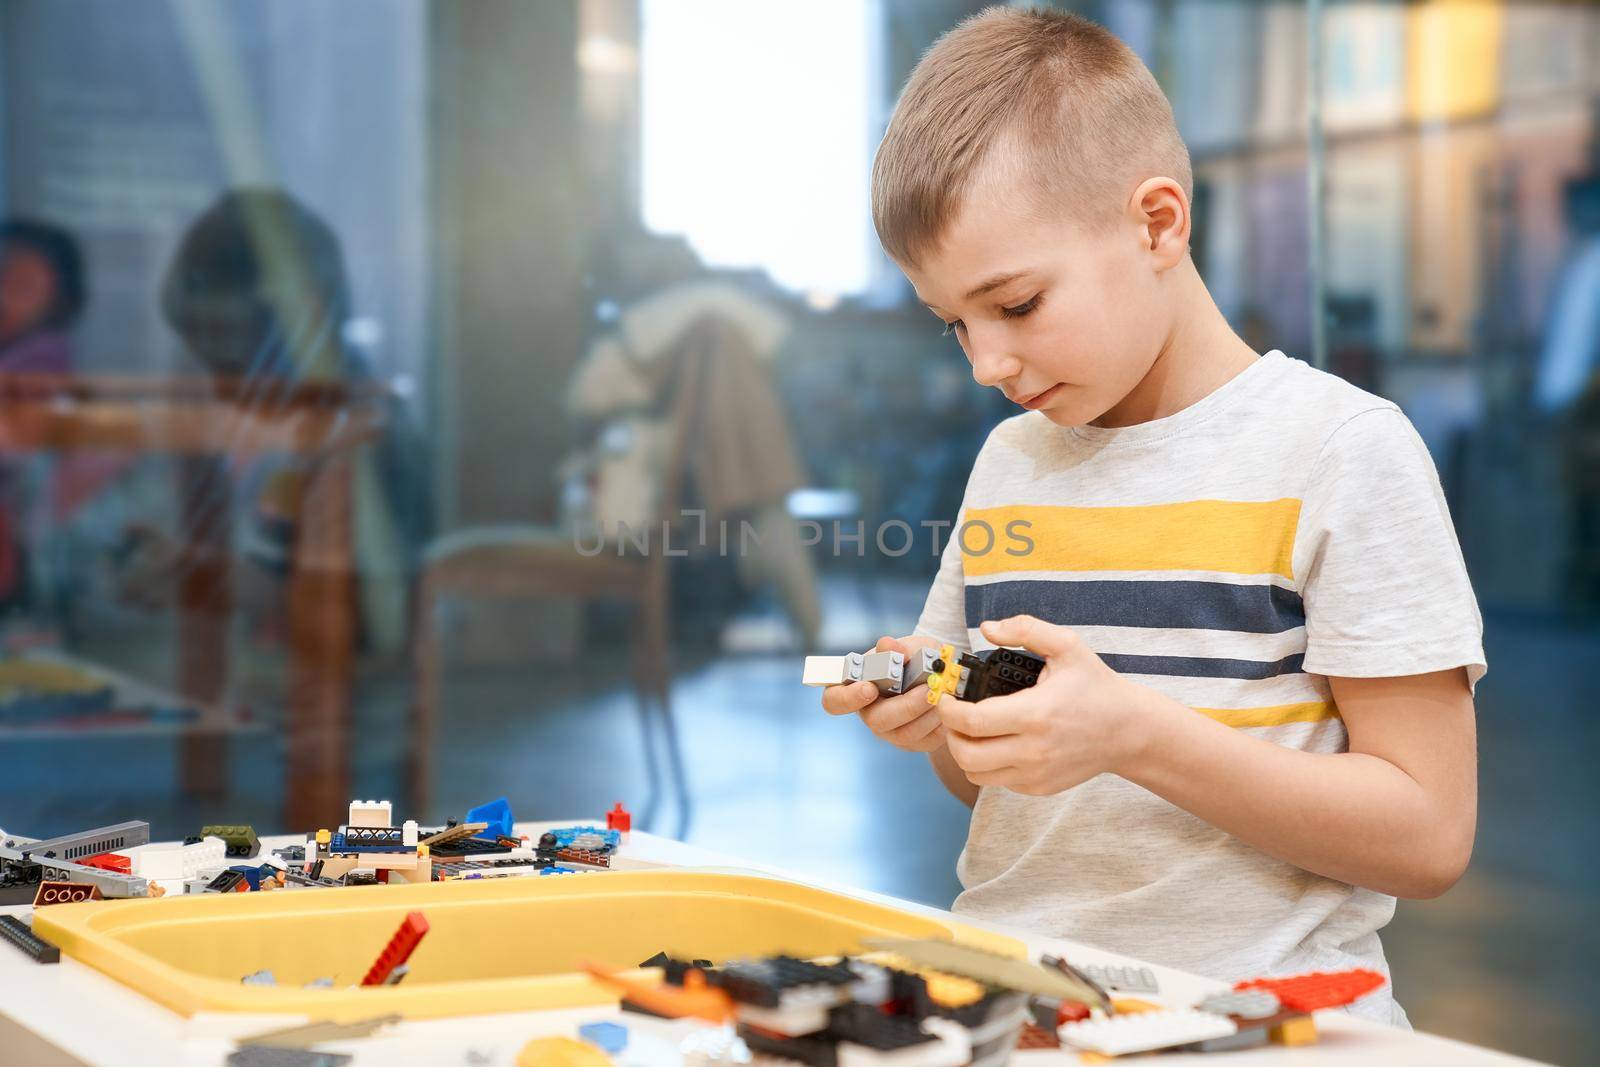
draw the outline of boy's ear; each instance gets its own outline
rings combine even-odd
[[[1188,200],[1182,188],[1175,180],[1165,177],[1154,177],[1143,182],[1130,198],[1129,209],[1142,240],[1154,258],[1156,270],[1165,270],[1179,263],[1188,251],[1191,226],[1191,219]]]

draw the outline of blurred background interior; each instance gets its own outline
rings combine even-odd
[[[522,818],[594,817],[620,798],[654,829],[810,873],[948,906],[967,816],[915,756],[888,750],[854,720],[830,720],[798,682],[801,653],[855,649],[912,626],[974,454],[1009,406],[971,381],[963,356],[877,250],[866,205],[870,161],[900,85],[923,48],[978,4],[943,0],[588,0],[0,1],[0,826],[41,836],[134,817],[170,839],[217,820],[290,830],[330,824],[352,795],[391,797],[417,819],[438,821],[504,793]],[[1486,618],[1490,672],[1478,691],[1482,800],[1477,854],[1467,877],[1441,901],[1405,904],[1385,936],[1400,998],[1420,1028],[1558,1061],[1593,1055],[1599,729],[1589,685],[1600,643],[1600,8],[1572,3],[1248,3],[1106,0],[1070,5],[1128,39],[1168,90],[1196,164],[1196,261],[1226,314],[1251,344],[1312,360],[1402,405],[1434,452]]]

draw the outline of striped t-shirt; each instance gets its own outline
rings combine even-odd
[[[1111,667],[1221,722],[1293,748],[1330,753],[1348,750],[1347,736],[1325,678],[1402,676],[1465,666],[1474,684],[1485,668],[1481,622],[1431,458],[1408,421],[1393,404],[1273,351],[1205,398],[1172,416],[1126,428],[1058,427],[1036,412],[1014,417],[995,428],[974,464],[957,531],[948,545],[916,631],[963,648],[987,648],[978,624],[1024,612],[1074,629]],[[1366,966],[1388,974],[1377,932],[1393,916],[1395,898],[1318,876],[1258,851],[1125,779],[1104,774],[1062,793],[1038,798],[986,786],[979,795],[957,872],[964,887],[955,911],[1016,924],[1222,979]],[[1351,1009],[1364,1016],[1404,1025],[1405,1016],[1385,988]]]

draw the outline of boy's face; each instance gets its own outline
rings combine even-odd
[[[1157,269],[1138,219],[1121,211],[1113,227],[1097,233],[1063,214],[1041,221],[1026,196],[984,181],[973,191],[939,247],[914,266],[900,264],[924,304],[954,329],[978,383],[999,388],[1012,400],[1062,426],[1084,425],[1102,417],[1133,391],[1149,371],[1165,340],[1173,311],[1161,297],[1162,272]],[[1002,277],[1001,283],[983,292],[975,291]]]

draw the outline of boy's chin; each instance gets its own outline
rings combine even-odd
[[[1088,424],[1093,418],[1076,412],[1046,409],[1039,411],[1046,419],[1059,427],[1071,429]]]
[[[1071,399],[1064,397],[1044,408],[1038,409],[1038,413],[1057,426],[1070,429],[1091,423],[1100,414],[1090,410],[1080,403],[1074,404]]]

